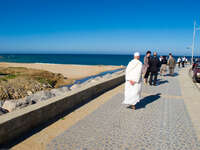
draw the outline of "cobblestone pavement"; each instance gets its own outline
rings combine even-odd
[[[145,93],[145,97],[136,106],[136,110],[134,111],[121,104],[124,96],[123,92],[118,93],[107,102],[101,106],[95,111],[54,139],[47,146],[48,150],[62,149],[71,150],[199,150],[200,148],[200,142],[199,142],[187,111],[184,102],[181,98],[181,93],[176,75],[175,77],[163,77],[158,86],[143,86],[143,92]]]

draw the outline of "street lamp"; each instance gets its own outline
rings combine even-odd
[[[194,52],[195,38],[196,31],[200,30],[200,28],[196,28],[196,21],[194,21],[194,27],[193,36],[192,49],[192,64],[193,62]]]

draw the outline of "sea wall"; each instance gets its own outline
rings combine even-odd
[[[6,143],[11,140],[20,136],[28,131],[29,131],[50,120],[54,119],[55,117],[68,111],[76,107],[81,104],[93,99],[95,97],[123,83],[125,80],[124,74],[120,74],[120,75],[113,76],[113,77],[109,79],[104,79],[100,81],[102,82],[95,83],[95,82],[83,87],[75,89],[61,96],[54,97],[46,101],[43,101],[16,111],[11,112],[7,114],[0,116],[0,144]]]

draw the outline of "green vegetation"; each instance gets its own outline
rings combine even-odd
[[[55,86],[56,82],[57,81],[47,79],[45,78],[39,77],[35,77],[35,79],[39,82],[43,84],[50,84],[53,88]]]
[[[30,92],[34,93],[38,91],[45,90],[53,88],[57,88],[64,85],[71,84],[72,84],[73,80],[71,78],[71,80],[65,77],[61,74],[58,74],[47,71],[36,69],[27,68],[21,67],[0,67],[0,100],[13,99],[17,99],[22,98],[28,95],[27,91],[32,91]]]
[[[8,76],[7,74],[5,78],[8,79],[13,79],[17,77],[17,76],[13,74],[9,74]]]
[[[9,75],[5,75],[1,77],[0,76],[0,80],[4,81],[8,81],[9,79],[13,79],[17,77],[16,75],[12,74],[7,74]]]

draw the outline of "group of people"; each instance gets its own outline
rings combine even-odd
[[[185,56],[181,58],[180,56],[177,60],[177,62],[179,69],[181,67],[181,63],[183,68],[184,68],[186,63],[188,62],[187,58]]]
[[[169,75],[173,75],[174,74],[174,70],[176,63],[176,62],[171,53],[169,55],[169,59],[167,60],[166,56],[161,56],[160,59],[157,57],[157,53],[155,52],[154,51],[152,58],[151,55],[151,51],[147,51],[146,56],[144,58],[143,72],[144,76],[144,83],[147,84],[148,82],[148,78],[150,74],[149,85],[156,85],[158,72],[160,71],[160,75],[162,76],[166,74],[167,69],[167,65],[169,68]]]
[[[130,61],[126,69],[126,73],[125,78],[126,82],[125,83],[125,100],[124,98],[123,104],[126,104],[130,105],[130,108],[135,110],[135,105],[140,101],[142,85],[142,73],[144,76],[144,83],[147,84],[148,82],[148,78],[150,75],[149,84],[150,85],[156,85],[157,81],[158,72],[160,71],[160,75],[164,75],[165,72],[166,74],[167,66],[169,67],[169,74],[172,75],[174,74],[174,70],[176,63],[176,62],[171,53],[169,55],[169,59],[168,59],[164,56],[160,57],[160,60],[158,57],[156,52],[153,53],[153,56],[151,56],[151,51],[147,51],[145,56],[144,59],[144,65],[140,60],[140,56],[139,52],[134,53],[134,59]]]

